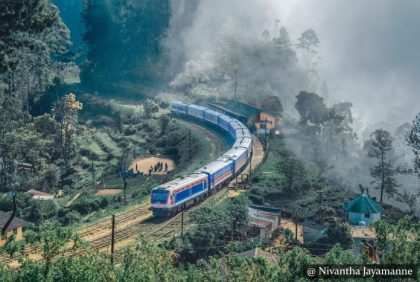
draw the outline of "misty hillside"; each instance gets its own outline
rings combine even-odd
[[[420,240],[420,117],[419,2],[382,0],[356,1],[194,0],[42,0],[0,1],[0,281],[309,281],[314,277],[309,271],[311,265],[386,267],[404,265],[419,276]]]

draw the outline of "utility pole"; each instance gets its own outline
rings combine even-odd
[[[298,242],[298,223],[297,210],[295,213],[295,238],[297,244]]]
[[[95,165],[93,159],[91,161],[92,174],[93,186],[94,191],[96,188],[96,182],[95,169]]]
[[[127,204],[126,197],[127,182],[126,177],[126,166],[124,160],[123,163],[123,173],[122,177],[123,183],[124,199],[124,205],[126,205]]]
[[[191,130],[189,129],[188,133],[188,137],[189,153],[189,159],[190,161],[192,157],[191,138]]]
[[[115,263],[114,262],[114,251],[115,235],[115,216],[113,213],[112,218],[112,226],[111,243],[111,264]]]
[[[182,209],[181,216],[181,238],[183,238],[184,221],[184,211],[185,205]]]
[[[231,241],[233,241],[234,233],[234,219],[232,214],[231,229]]]
[[[238,70],[235,70],[234,77],[234,93],[235,101],[238,101],[237,96],[237,78]]]
[[[123,180],[124,196],[124,205],[127,205],[126,193],[127,189],[127,182],[126,177],[124,174]]]
[[[250,155],[250,170],[249,175],[251,178],[252,174],[252,166],[253,152],[253,148]]]
[[[10,192],[13,198],[13,211],[10,217],[6,223],[4,225],[1,231],[1,236],[6,235],[6,231],[9,226],[12,222],[15,216],[17,207],[16,200],[16,192]]]
[[[268,120],[267,122],[267,117],[266,115],[265,122],[265,133],[264,131],[265,139],[265,145],[267,148],[267,124]]]

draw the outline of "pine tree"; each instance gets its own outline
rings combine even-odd
[[[376,188],[380,190],[380,203],[383,203],[383,197],[385,193],[392,197],[395,193],[398,186],[395,178],[396,172],[393,162],[391,158],[391,154],[393,150],[392,145],[392,139],[391,135],[387,130],[379,129],[372,133],[370,141],[370,148],[368,154],[369,158],[374,158],[378,160],[378,164],[371,169],[371,175],[375,180],[377,184]]]
[[[420,112],[416,117],[411,128],[411,129],[406,136],[406,140],[409,146],[411,146],[413,151],[415,155],[415,163],[414,167],[416,172],[417,172],[419,177],[420,177]]]

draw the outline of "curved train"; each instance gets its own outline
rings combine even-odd
[[[163,184],[153,189],[151,195],[151,208],[155,217],[167,217],[177,213],[183,209],[207,197],[228,183],[241,173],[251,159],[252,151],[252,137],[248,128],[241,122],[224,114],[211,110],[201,106],[177,102],[170,105],[171,113],[200,121],[212,125],[221,129],[230,135],[234,140],[233,146],[226,152],[216,160],[197,170],[188,176],[177,178],[169,182]]]

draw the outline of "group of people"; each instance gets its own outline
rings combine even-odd
[[[165,163],[161,162],[159,162],[153,166],[150,166],[149,171],[149,176],[150,176],[152,172],[161,172],[163,169],[165,173],[166,172],[168,171],[168,165],[165,161]]]

